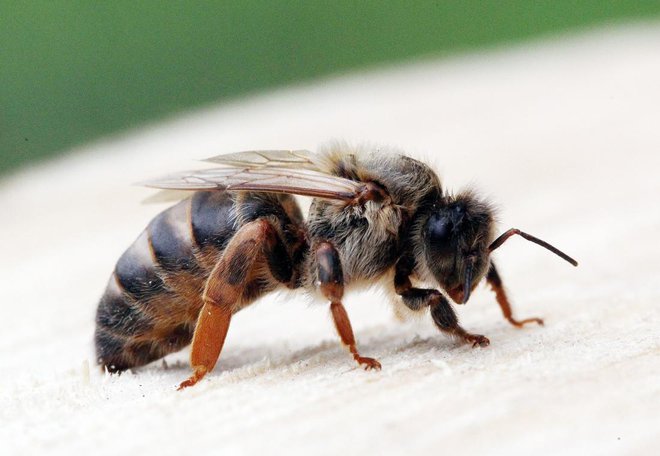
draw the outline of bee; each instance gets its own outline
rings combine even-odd
[[[381,364],[375,359],[360,355],[347,312],[342,304],[345,288],[391,276],[390,288],[409,309],[420,312],[428,309],[434,324],[445,334],[475,346],[488,346],[489,338],[466,331],[460,324],[450,302],[466,304],[477,284],[485,279],[494,292],[504,317],[517,328],[529,323],[544,323],[540,318],[516,319],[491,254],[514,234],[540,245],[577,267],[577,261],[545,242],[517,229],[510,229],[497,237],[493,206],[470,190],[454,194],[447,192],[435,172],[427,165],[396,150],[351,147],[333,143],[316,154],[305,150],[250,151],[223,155],[208,159],[219,167],[173,175],[145,183],[153,188],[189,191],[192,195],[156,216],[127,251],[120,257],[97,309],[95,339],[98,362],[112,373],[147,364],[192,343],[191,358],[192,375],[180,384],[179,389],[192,386],[213,369],[219,357],[233,315],[262,296],[279,288],[302,289],[327,301],[339,336],[357,363],[367,369],[381,369]],[[313,198],[306,219],[293,195]],[[420,283],[433,284],[433,288],[420,288]]]

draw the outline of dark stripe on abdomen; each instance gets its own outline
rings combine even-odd
[[[154,218],[148,226],[149,240],[156,260],[162,269],[169,272],[194,269],[197,265],[193,251],[190,224],[190,220],[188,216],[188,210],[191,204],[190,200],[184,200],[173,207],[163,212]]]
[[[108,330],[113,333],[120,334],[126,336],[138,336],[144,334],[153,328],[152,320],[142,312],[139,307],[126,298],[117,285],[115,277],[113,275],[99,304],[96,315],[96,322],[97,326]]]
[[[226,192],[220,191],[205,191],[195,193],[192,198],[191,205],[191,220],[193,237],[196,244],[201,248],[208,246],[213,246],[220,250],[224,249],[226,245],[235,232],[233,220],[233,214],[234,202],[232,196]]]
[[[152,257],[146,229],[120,258],[116,265],[115,272],[118,282],[122,289],[137,301],[147,300],[160,293],[165,292],[165,286],[155,270],[155,265]]]

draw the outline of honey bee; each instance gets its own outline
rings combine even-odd
[[[431,319],[442,332],[475,346],[489,346],[489,338],[463,329],[450,303],[466,304],[475,286],[486,278],[506,319],[517,328],[532,322],[543,324],[540,318],[515,319],[498,271],[489,255],[515,234],[546,248],[577,267],[577,262],[551,245],[517,229],[510,229],[497,238],[493,207],[470,190],[453,195],[445,190],[435,172],[428,166],[397,151],[332,144],[316,154],[303,150],[250,151],[217,156],[208,160],[222,166],[178,174],[145,183],[154,188],[191,191],[191,196],[156,216],[128,250],[120,257],[97,309],[95,339],[98,362],[112,373],[147,364],[192,343],[191,359],[192,375],[180,384],[179,389],[194,385],[216,366],[233,315],[262,296],[281,287],[303,289],[328,301],[338,335],[357,363],[367,369],[381,369],[378,360],[360,355],[342,298],[346,287],[388,276],[394,277],[390,288],[411,311],[430,310]],[[305,219],[294,195],[313,197],[308,215]],[[420,288],[413,284],[432,283],[434,288]]]

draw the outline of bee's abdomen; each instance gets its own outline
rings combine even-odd
[[[147,230],[143,232],[129,249],[125,251],[118,261],[116,265],[114,273],[118,283],[123,291],[136,301],[146,301],[166,290],[162,279],[158,273],[151,249]]]
[[[145,349],[144,342],[139,342],[154,329],[154,320],[145,314],[141,304],[133,300],[120,286],[116,274],[113,274],[98,307],[96,315],[96,327],[95,338],[97,360],[111,371],[120,371],[136,365],[144,364],[151,357],[147,353],[151,350]]]
[[[236,230],[234,219],[234,204],[233,197],[227,192],[208,191],[195,193],[190,202],[190,228],[193,241],[199,249],[203,249],[207,247],[214,247],[219,250],[223,250],[235,232]]]
[[[95,339],[98,361],[112,371],[119,371],[146,364],[182,348],[190,343],[198,313],[202,303],[202,292],[208,274],[235,230],[232,217],[233,201],[226,192],[199,192],[155,217],[147,228],[120,258],[97,310]]]
[[[96,320],[97,326],[101,328],[122,336],[139,336],[144,334],[153,328],[153,321],[144,313],[141,305],[129,299],[121,290],[117,283],[116,276],[113,274],[97,310]]]
[[[161,270],[169,272],[196,270],[197,262],[194,254],[190,218],[190,200],[185,200],[166,211],[162,212],[151,221],[147,229],[153,258]]]

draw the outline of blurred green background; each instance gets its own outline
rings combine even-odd
[[[560,33],[580,26],[660,15],[660,0],[592,0],[584,1],[552,0],[543,1],[515,0],[486,1],[452,0],[430,2],[322,1],[226,1],[222,2],[46,1],[18,2],[1,0],[0,11],[0,175],[29,162],[60,153],[78,144],[122,129],[131,128],[188,109],[267,88],[357,68],[418,57],[444,55],[476,47],[524,39],[548,33]]]

